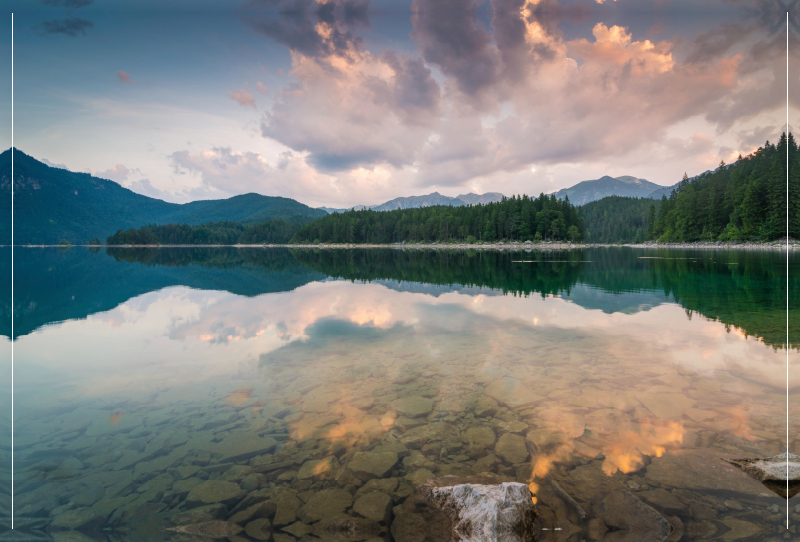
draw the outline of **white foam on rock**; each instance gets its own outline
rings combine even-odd
[[[529,530],[536,516],[535,507],[532,500],[532,495],[527,485],[513,482],[508,482],[497,485],[464,484],[431,489],[431,497],[442,509],[450,511],[455,517],[456,522],[453,529],[462,542],[520,542],[527,539],[524,533]]]

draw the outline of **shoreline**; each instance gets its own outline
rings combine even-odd
[[[575,249],[623,247],[645,249],[719,249],[728,250],[783,250],[800,248],[800,241],[792,240],[787,241],[766,243],[739,242],[733,243],[727,242],[661,243],[656,242],[621,244],[551,242],[486,243],[480,244],[452,243],[430,243],[358,244],[351,243],[289,244],[245,244],[223,245],[216,244],[204,245],[195,244],[185,245],[31,245],[12,245],[22,248],[69,248],[74,247],[99,248],[220,248],[224,247],[239,248],[287,248],[316,249],[362,249],[369,248],[459,250],[522,250],[526,251],[541,250],[571,250]],[[0,245],[6,247],[11,245]]]

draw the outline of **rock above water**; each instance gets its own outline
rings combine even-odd
[[[767,458],[761,458],[725,460],[738,467],[753,478],[761,482],[772,491],[785,498],[793,498],[800,490],[800,456],[789,453],[785,453]]]
[[[511,482],[491,483],[499,479],[492,474],[464,479],[446,477],[430,481],[416,491],[398,510],[399,514],[391,526],[395,540],[406,542],[422,542],[427,540],[439,542],[478,542],[534,542],[533,525],[537,515],[530,491],[525,484]]]
[[[401,414],[411,418],[421,417],[430,413],[433,406],[433,400],[425,397],[417,396],[412,396],[408,397],[404,397],[393,401],[388,406]]]
[[[523,437],[512,433],[505,433],[498,441],[495,447],[495,453],[510,463],[515,464],[522,463],[528,459],[529,454]]]
[[[232,482],[217,480],[208,480],[195,487],[188,493],[186,501],[190,506],[195,505],[218,503],[223,503],[230,506],[234,504],[247,494],[236,484]]]
[[[534,542],[532,527],[537,515],[528,486],[522,483],[510,482],[497,485],[464,484],[446,487],[433,487],[428,490],[429,499],[452,517],[454,540],[490,542]]]
[[[603,511],[602,518],[605,524],[620,530],[615,537],[616,542],[663,542],[672,533],[672,528],[668,520],[657,511],[640,500],[627,490],[618,490],[609,494],[603,501]]]
[[[356,452],[347,466],[357,475],[367,476],[381,478],[390,471],[399,460],[398,454],[391,452]]]

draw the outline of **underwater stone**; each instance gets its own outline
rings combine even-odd
[[[424,416],[430,413],[433,407],[433,400],[420,396],[410,396],[397,399],[389,403],[389,407],[401,414],[410,418],[415,418]]]
[[[241,532],[243,528],[236,524],[219,520],[210,521],[196,524],[182,525],[175,527],[171,527],[166,530],[182,533],[197,535],[210,538],[224,538],[235,535]]]
[[[276,511],[273,522],[277,526],[290,524],[296,520],[297,513],[303,504],[295,495],[286,495],[278,499],[276,507]]]
[[[521,463],[527,460],[529,453],[526,446],[524,438],[518,435],[510,433],[505,433],[498,441],[495,447],[495,453],[510,463],[515,464]]]
[[[310,523],[316,522],[328,517],[340,514],[352,505],[353,499],[352,495],[348,492],[342,489],[333,489],[323,490],[315,493],[300,510],[297,514],[299,518],[305,522]]]
[[[173,526],[191,524],[196,524],[224,518],[227,514],[227,508],[222,504],[212,504],[191,509],[171,516],[166,518],[166,522]]]
[[[67,511],[57,516],[50,525],[50,528],[71,529],[85,528],[90,525],[102,521],[102,519],[95,510],[83,508]]]
[[[465,439],[471,443],[483,448],[491,448],[495,442],[495,433],[490,427],[482,426],[474,427],[467,430],[464,435]]]
[[[324,542],[356,541],[367,540],[379,536],[381,529],[377,523],[364,519],[342,514],[327,518],[314,524],[313,529],[313,534]]]
[[[609,494],[602,502],[603,510],[602,518],[605,524],[620,530],[617,540],[621,542],[662,542],[668,538],[672,531],[672,527],[667,519],[654,509],[643,502],[627,490],[618,490]]]
[[[234,504],[246,494],[237,484],[230,482],[219,480],[208,480],[197,486],[188,493],[186,500],[189,505],[193,505],[217,503],[224,503],[229,506]]]
[[[390,517],[390,513],[392,505],[392,500],[390,496],[381,492],[375,491],[375,492],[363,494],[354,503],[353,508],[355,512],[368,519],[379,522],[387,522]]]
[[[269,520],[265,518],[259,518],[247,524],[244,529],[247,535],[257,540],[269,540],[271,533],[271,528]]]
[[[313,460],[305,462],[298,472],[297,478],[301,480],[308,479],[313,479],[317,480],[322,479],[329,478],[339,466],[338,459],[334,456],[330,456],[320,460]]]
[[[357,475],[362,475],[380,478],[386,475],[399,460],[398,454],[391,452],[356,452],[347,466]]]
[[[517,380],[509,377],[493,382],[485,388],[485,393],[502,404],[509,408],[516,409],[532,405],[542,400],[543,397],[535,393]]]

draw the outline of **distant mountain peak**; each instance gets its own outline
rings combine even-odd
[[[554,193],[558,199],[569,198],[570,202],[576,205],[581,205],[613,195],[628,197],[648,197],[655,191],[664,187],[644,179],[628,175],[616,177],[605,175],[598,179],[579,182],[571,187],[560,190]]]
[[[469,193],[460,195],[456,197],[445,196],[436,191],[429,194],[417,196],[412,196],[395,198],[381,204],[372,206],[365,206],[361,205],[340,209],[325,207],[319,207],[329,213],[349,211],[351,208],[360,209],[369,209],[379,211],[385,211],[399,209],[418,208],[439,205],[444,205],[457,206],[483,204],[500,201],[506,196],[497,192],[489,192],[482,194]]]

